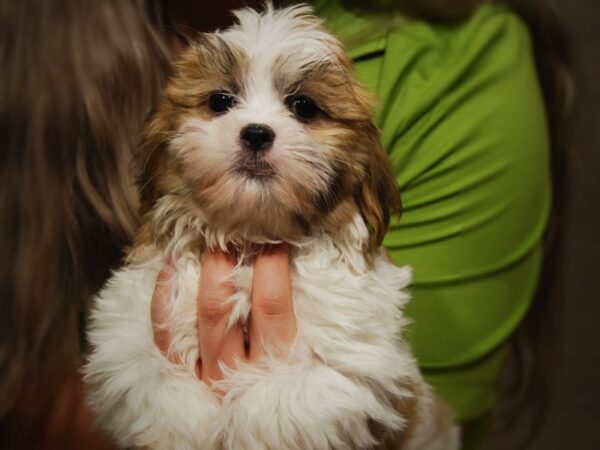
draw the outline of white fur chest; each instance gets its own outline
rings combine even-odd
[[[150,315],[150,303],[158,272],[163,265],[163,255],[157,252],[143,264],[125,267],[116,273],[98,297],[91,318],[89,336],[93,349],[85,368],[86,380],[91,388],[90,400],[98,413],[101,425],[115,437],[120,445],[156,448],[259,448],[292,449],[369,448],[376,444],[369,426],[375,421],[391,432],[401,430],[407,425],[396,405],[414,397],[414,384],[423,385],[415,363],[400,334],[404,321],[401,310],[408,297],[402,290],[410,282],[410,268],[396,268],[381,255],[376,257],[372,269],[367,270],[357,248],[335,245],[330,238],[322,237],[292,252],[293,303],[298,325],[298,334],[287,359],[266,358],[254,364],[241,364],[236,371],[227,371],[219,386],[225,394],[220,399],[195,376],[195,364],[199,355],[196,324],[196,294],[201,269],[197,257],[190,253],[182,253],[176,263],[176,272],[171,281],[173,296],[169,301],[172,311],[172,340],[170,350],[185,363],[179,366],[168,361],[154,345]],[[251,268],[243,265],[233,272],[231,280],[240,290],[228,300],[234,303],[231,324],[248,315],[250,307]]]

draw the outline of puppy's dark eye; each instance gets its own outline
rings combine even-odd
[[[288,100],[288,106],[291,111],[298,117],[304,120],[312,119],[318,114],[319,108],[314,100],[309,97],[305,96],[296,96],[298,97],[293,97]]]
[[[209,102],[209,106],[212,111],[216,113],[224,113],[235,105],[236,101],[234,96],[230,94],[222,92],[215,92],[210,95]]]

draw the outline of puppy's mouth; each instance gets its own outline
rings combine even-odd
[[[250,178],[267,179],[274,176],[275,172],[271,164],[264,159],[264,153],[257,152],[246,156],[237,160],[234,167],[236,172]]]

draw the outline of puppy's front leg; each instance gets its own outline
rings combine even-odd
[[[199,381],[195,373],[195,364],[198,357],[198,344],[196,328],[196,295],[200,271],[199,261],[189,254],[176,261],[171,279],[165,286],[172,295],[168,302],[171,314],[170,329],[178,331],[171,335],[171,353],[181,364],[175,364],[164,356],[154,342],[151,317],[151,302],[158,274],[162,267],[164,259],[161,251],[153,250],[149,256],[139,263],[126,266],[116,272],[96,299],[91,314],[88,335],[92,350],[84,367],[85,379],[89,392],[89,400],[97,414],[100,426],[107,431],[120,447],[143,447],[157,449],[190,449],[205,448],[206,434],[219,407],[219,401],[206,384]]]

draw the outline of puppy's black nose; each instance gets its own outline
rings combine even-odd
[[[274,131],[266,125],[253,123],[248,125],[241,130],[240,138],[244,146],[248,149],[254,151],[267,150],[272,146],[275,136]]]

